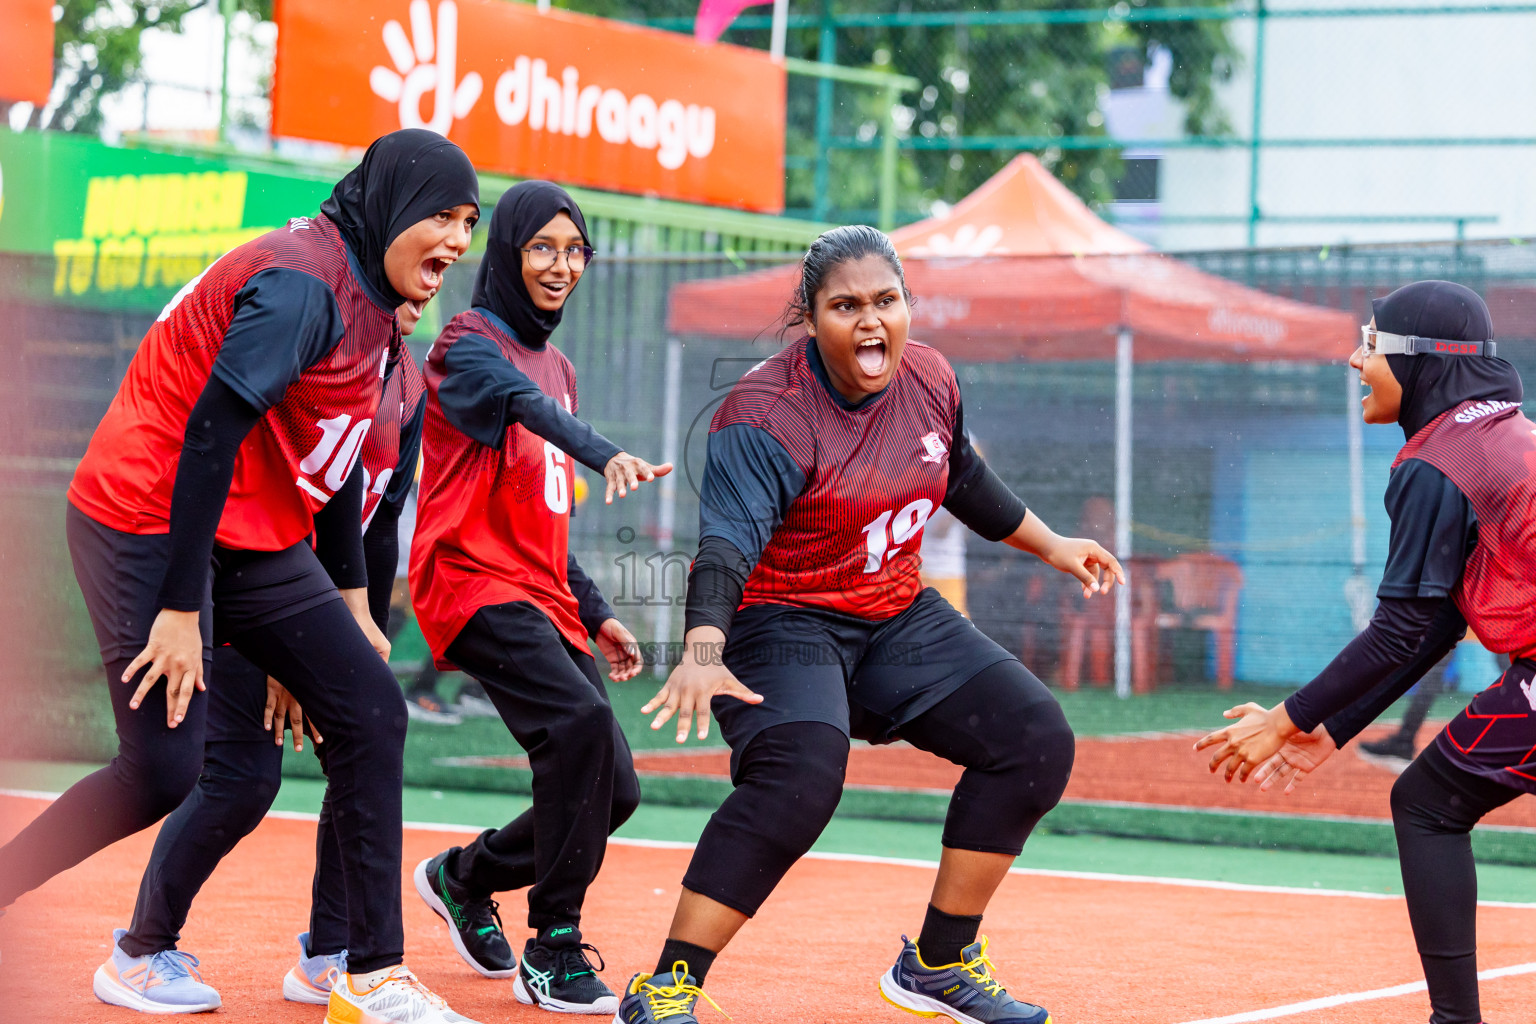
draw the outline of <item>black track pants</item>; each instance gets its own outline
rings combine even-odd
[[[518,602],[481,608],[445,652],[450,660],[481,683],[516,740],[528,754],[533,776],[533,808],[501,829],[487,832],[461,851],[452,872],[473,894],[484,896],[528,886],[529,926],[538,931],[554,924],[579,925],[584,895],[603,863],[608,838],[637,808],[640,796],[629,747],[618,725],[592,655],[569,645],[547,617],[530,603]]]

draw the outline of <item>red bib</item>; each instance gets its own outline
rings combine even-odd
[[[1473,401],[1453,407],[1418,432],[1398,454],[1393,467],[1412,457],[1425,461],[1443,473],[1469,500],[1478,519],[1478,542],[1468,560],[1461,580],[1451,596],[1482,644],[1490,650],[1516,659],[1536,656],[1536,425],[1522,414],[1518,403]]]
[[[574,414],[577,408],[576,378],[571,362],[551,344],[535,351],[520,344],[474,310],[456,316],[437,339],[426,361],[427,406],[423,430],[423,469],[410,562],[410,586],[417,619],[440,668],[452,669],[444,653],[471,617],[483,607],[523,600],[536,605],[574,646],[586,651],[588,639],[567,579],[569,519],[574,480],[574,463],[563,451],[516,423],[508,428],[501,451],[484,446],[450,425],[437,398],[448,350],[462,335],[476,334],[493,340],[513,365]]]
[[[163,311],[142,342],[70,485],[69,500],[87,516],[114,529],[135,534],[168,533],[171,496],[191,408],[203,391],[234,313],[234,298],[252,276],[268,268],[290,268],[315,276],[334,291],[346,334],[329,355],[303,373],[245,439],[236,458],[233,481],[217,533],[218,544],[241,550],[281,550],[311,535],[314,513],[341,487],[360,453],[380,400],[384,367],[400,340],[394,311],[374,304],[354,277],[340,232],[324,215],[300,219],[233,249],[182,289]]]
[[[807,362],[806,343],[792,344],[751,371],[740,380],[712,419],[711,432],[740,423],[766,430],[783,445],[805,475],[805,486],[787,510],[746,583],[742,605],[770,603],[826,608],[871,620],[887,619],[906,609],[922,589],[919,573],[922,530],[945,496],[948,478],[948,458],[960,395],[952,368],[935,349],[909,340],[889,386],[879,398],[855,410],[845,409],[833,399]]]

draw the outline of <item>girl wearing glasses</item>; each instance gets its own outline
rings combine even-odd
[[[637,644],[569,552],[568,533],[575,460],[605,475],[608,501],[672,469],[636,459],[577,419],[577,389],[572,363],[548,341],[592,254],[583,215],[569,195],[549,182],[524,182],[505,192],[495,208],[470,310],[451,320],[426,358],[428,401],[423,437],[424,466],[409,576],[416,615],[440,669],[461,669],[482,683],[518,743],[527,751],[533,775],[533,808],[511,823],[419,863],[413,877],[420,897],[447,922],[450,940],[469,965],[487,978],[514,977],[517,999],[554,1011],[612,1014],[618,1003],[586,957],[579,924],[585,893],[601,866],[607,838],[638,806],[639,790],[626,740],[617,724],[587,640],[595,640],[616,682],[631,678],[642,668]],[[530,938],[519,965],[503,932],[493,894],[528,886]]]
[[[1450,282],[1425,280],[1373,301],[1374,317],[1351,361],[1369,391],[1362,400],[1365,423],[1399,423],[1407,441],[1394,463],[1384,500],[1393,524],[1377,610],[1370,624],[1312,682],[1269,711],[1250,703],[1226,712],[1239,721],[1202,739],[1196,747],[1216,747],[1210,769],[1269,786],[1287,780],[1287,792],[1406,692],[1472,628],[1485,647],[1510,658],[1502,679],[1481,693],[1402,774],[1392,789],[1391,806],[1408,909],[1432,1004],[1431,1024],[1481,1023],[1475,950],[1476,880],[1469,831],[1482,817],[1523,793],[1536,792],[1536,692],[1536,539],[1530,516],[1536,500],[1536,426],[1521,413],[1522,382],[1511,364],[1495,357],[1490,313],[1478,294]]]

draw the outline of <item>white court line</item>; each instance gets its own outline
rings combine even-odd
[[[1380,901],[1402,901],[1402,895],[1361,891],[1284,886],[1160,876],[1019,867],[1014,867],[1008,872],[1015,875],[1103,882],[1156,885],[1233,892],[1331,897]],[[936,870],[940,864],[935,860],[846,853],[813,851],[804,856],[809,859],[888,865]],[[403,828],[431,832],[475,835],[485,830],[482,826],[434,822],[405,821]],[[610,844],[645,848],[691,850],[697,844],[681,841],[610,837]],[[39,791],[0,789],[0,796],[44,800],[54,800],[59,794]],[[314,812],[268,811],[266,816],[274,819],[315,822],[319,819]],[[1536,902],[1478,900],[1479,907],[1511,909],[1536,909]]]
[[[1184,1024],[1243,1024],[1292,1016],[1349,1004],[1394,998],[1427,990],[1425,981],[1366,991],[1329,996],[1291,1004],[1219,1017],[1187,1022]],[[1477,978],[1483,981],[1512,976],[1536,973],[1536,963],[1527,963],[1479,972]]]

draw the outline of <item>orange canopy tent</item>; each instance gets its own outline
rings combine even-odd
[[[1178,262],[1103,221],[1029,155],[1020,155],[947,213],[902,228],[890,236],[903,260],[907,285],[915,297],[912,336],[935,346],[952,361],[1059,360],[1114,360],[1117,367],[1116,438],[1116,554],[1124,560],[1131,554],[1131,378],[1133,361],[1345,361],[1357,343],[1357,325],[1349,314],[1265,294]],[[669,295],[669,324],[672,334],[754,339],[778,321],[799,278],[796,263],[729,278],[685,282]],[[1116,692],[1130,695],[1130,605],[1125,587],[1116,589]],[[1359,420],[1351,416],[1350,439],[1356,569],[1363,568],[1364,546]]]
[[[1020,155],[946,214],[904,227],[892,234],[914,296],[913,336],[936,346],[953,361],[1115,359],[1117,335],[1127,330],[1134,335],[1136,360],[1244,361],[1259,360],[1328,361],[1347,358],[1356,342],[1357,326],[1347,314],[1272,296],[1206,273],[1150,250],[1145,244],[1101,220],[1030,155]],[[679,284],[670,295],[669,322],[673,333],[748,338],[759,336],[781,313],[797,279],[798,267],[793,264],[735,277]]]

